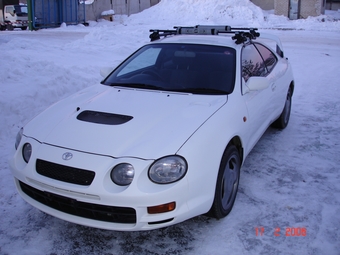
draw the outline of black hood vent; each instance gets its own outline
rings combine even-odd
[[[93,111],[86,110],[86,111],[81,112],[77,117],[78,120],[94,123],[100,124],[113,125],[118,125],[123,124],[129,121],[134,117],[131,116],[123,115],[108,113]]]

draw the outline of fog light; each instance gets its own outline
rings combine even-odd
[[[131,165],[127,163],[121,163],[113,168],[111,172],[111,180],[115,183],[120,186],[125,186],[131,184],[132,180],[133,180],[135,171],[132,165]]]
[[[150,207],[147,208],[148,213],[151,214],[155,214],[167,212],[173,211],[176,207],[176,202],[173,202],[169,203],[161,205]]]
[[[22,155],[25,162],[28,163],[32,153],[32,147],[30,143],[25,143],[22,150]]]

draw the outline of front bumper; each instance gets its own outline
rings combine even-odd
[[[36,140],[24,137],[14,156],[9,162],[15,179],[16,187],[20,195],[29,203],[40,210],[63,220],[87,226],[105,229],[126,231],[149,230],[163,227],[181,222],[198,214],[189,210],[187,204],[188,185],[186,177],[175,183],[163,185],[156,184],[150,181],[147,174],[148,169],[154,160],[145,160],[133,158],[114,158],[107,156],[90,154],[38,143]],[[95,172],[95,177],[90,185],[81,185],[59,180],[39,174],[36,170],[37,158],[79,169],[87,169]],[[110,178],[110,170],[119,163],[131,163],[135,169],[135,178],[129,186],[119,186],[113,183]],[[168,203],[176,202],[176,208],[172,211],[154,214],[149,214],[147,208]],[[22,160],[21,150],[22,146],[26,141],[31,143],[33,151],[30,161],[26,163]],[[66,152],[70,152],[74,155],[70,161],[63,160],[62,155]]]
[[[14,28],[18,28],[27,27],[29,23],[27,22],[29,21],[15,21],[17,22],[13,22],[11,23]]]

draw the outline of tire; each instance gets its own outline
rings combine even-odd
[[[228,215],[231,211],[235,201],[238,189],[240,175],[241,161],[239,153],[237,149],[234,145],[229,145],[225,151],[222,158],[218,174],[213,204],[208,214],[210,216],[220,219]]]
[[[23,26],[25,27],[21,27],[21,30],[27,30],[27,26]]]
[[[12,24],[8,24],[7,26],[7,30],[12,31],[14,30],[14,28]]]
[[[286,99],[283,111],[282,112],[278,119],[276,120],[272,123],[272,127],[280,129],[282,129],[286,128],[289,122],[291,110],[292,98],[292,90],[293,89],[289,88]]]

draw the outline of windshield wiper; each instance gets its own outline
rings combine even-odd
[[[146,89],[159,90],[164,90],[164,88],[162,87],[157,86],[148,84],[138,83],[110,83],[109,86],[117,86],[121,87],[136,88]]]
[[[197,94],[216,95],[225,95],[229,93],[225,91],[217,89],[209,88],[196,87],[194,88],[180,88],[176,89],[176,88],[171,89],[149,84],[139,83],[111,83],[106,85],[117,87],[137,88],[144,89],[159,90],[177,92],[181,92]]]
[[[225,91],[217,89],[209,88],[195,87],[197,88],[189,88],[173,89],[173,91],[184,92],[186,92],[196,94],[201,94],[218,95],[224,95],[229,93]]]

